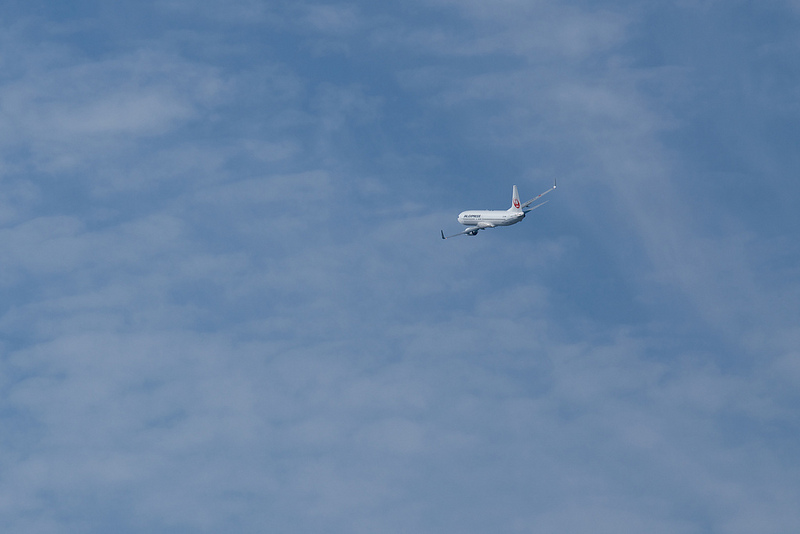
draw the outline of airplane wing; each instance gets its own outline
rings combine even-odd
[[[450,238],[468,234],[473,235],[477,235],[477,232],[484,228],[477,226],[473,226],[467,228],[461,232],[448,236],[443,235],[445,234],[441,230],[441,235],[442,239],[448,239]]]
[[[526,213],[544,204],[544,202],[533,207],[529,209],[523,209],[539,199],[546,194],[556,189],[556,182],[554,178],[554,184],[551,188],[528,201],[522,204],[521,207]]]

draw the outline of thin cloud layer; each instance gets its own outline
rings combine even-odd
[[[20,52],[3,58],[0,79],[0,408],[0,521],[9,532],[237,531],[354,532],[584,532],[787,532],[799,525],[797,453],[797,246],[793,237],[796,155],[768,126],[797,133],[777,112],[792,112],[797,41],[777,19],[798,14],[786,3],[760,7],[713,3],[628,8],[623,4],[442,2],[381,7],[358,3],[171,2],[129,7],[124,13],[83,4],[60,12],[6,5],[1,43]],[[558,177],[556,198],[518,225],[444,242],[437,236],[463,208],[502,208],[514,183],[531,198]],[[700,47],[714,40],[748,47]],[[682,27],[706,29],[706,34],[676,33]],[[752,210],[739,193],[754,193]]]

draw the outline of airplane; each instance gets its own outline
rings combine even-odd
[[[548,202],[547,200],[530,208],[527,207],[546,194],[556,189],[556,182],[554,178],[554,183],[551,188],[523,204],[520,203],[517,185],[513,185],[512,204],[508,210],[473,210],[461,212],[458,216],[458,222],[469,227],[461,232],[446,237],[442,229],[441,234],[442,240],[463,235],[476,236],[480,230],[502,226],[510,226],[523,220],[526,214]]]

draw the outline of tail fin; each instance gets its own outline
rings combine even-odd
[[[512,205],[509,211],[522,211],[520,201],[520,199],[517,186],[515,184],[513,187],[512,201]]]

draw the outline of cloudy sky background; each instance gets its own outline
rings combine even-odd
[[[380,3],[231,0],[112,2],[3,1],[0,17],[0,519],[4,531],[33,533],[168,532],[433,532],[784,533],[800,528],[800,282],[800,182],[800,3],[791,0],[642,2],[610,1],[435,0]],[[549,203],[518,225],[442,242],[438,233],[459,231],[455,217],[461,209],[506,208],[515,183],[526,200],[547,189],[556,177],[560,182]]]

